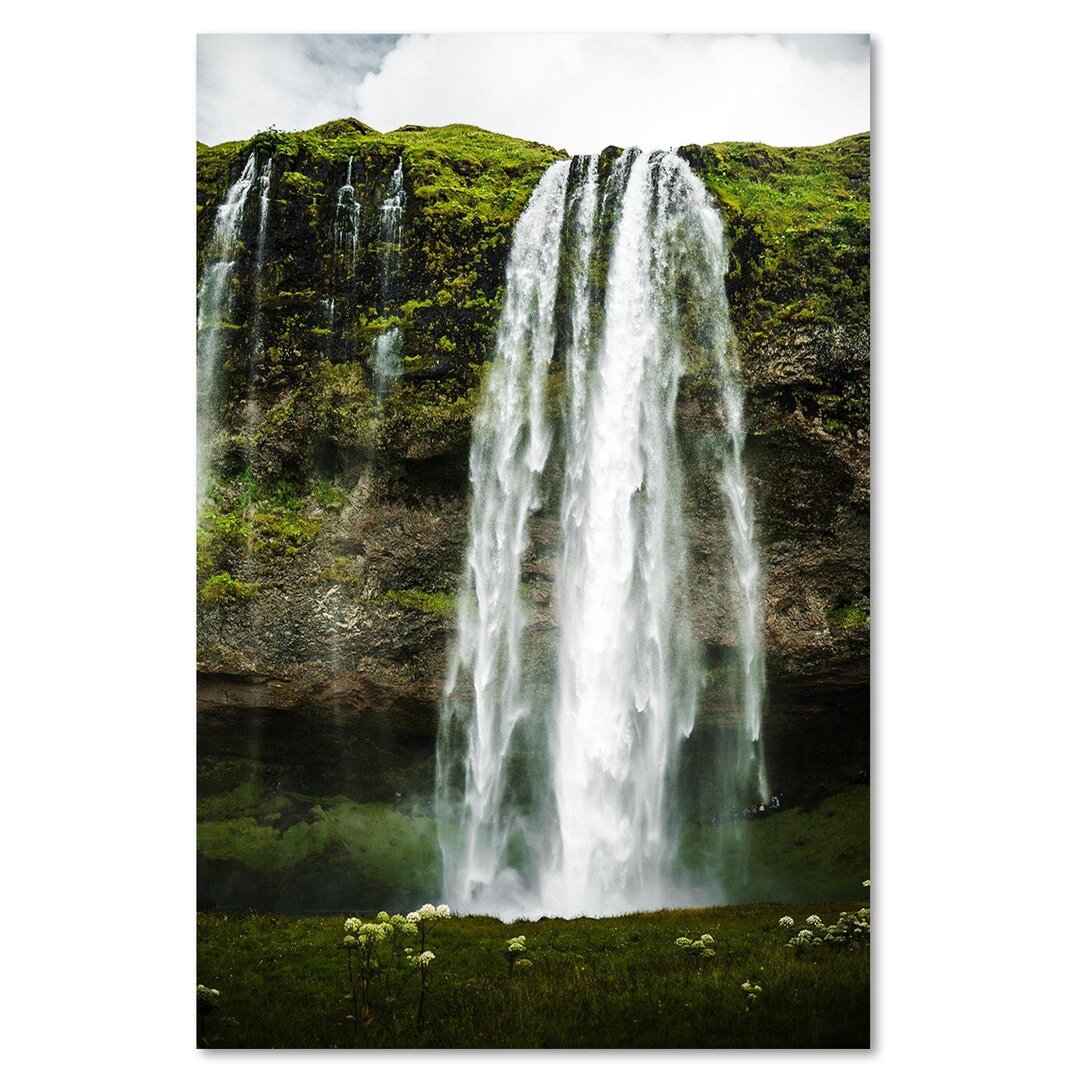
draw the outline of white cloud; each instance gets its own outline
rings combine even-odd
[[[272,124],[284,129],[303,129],[350,114],[385,132],[406,123],[438,124],[463,122],[581,152],[595,151],[608,144],[654,146],[741,139],[783,144],[817,144],[870,127],[870,42],[864,35],[738,36],[632,34],[520,34],[354,35],[200,35],[198,50],[198,137],[207,142],[244,138]]]
[[[210,144],[232,139],[244,139],[272,125],[284,130],[303,129],[356,113],[355,88],[364,75],[373,69],[398,40],[397,36],[239,34],[198,36],[197,63],[198,73],[197,138]]]
[[[457,35],[406,36],[361,83],[356,96],[360,119],[384,131],[408,122],[436,125],[460,121],[586,153],[610,144],[653,147],[737,139],[796,145],[817,144],[870,128],[870,63],[868,38],[861,35],[799,37],[624,34],[523,34]]]

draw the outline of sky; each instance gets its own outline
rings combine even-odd
[[[305,129],[338,117],[353,116],[383,132],[407,124],[467,123],[579,153],[595,152],[608,145],[658,147],[732,140],[760,141],[777,145],[815,145],[870,128],[870,44],[868,35],[514,34],[302,35],[198,35],[197,138],[209,144],[245,138],[272,125],[283,130]]]

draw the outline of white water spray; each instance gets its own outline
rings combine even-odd
[[[714,358],[724,432],[719,470],[732,546],[731,593],[739,635],[741,723],[735,767],[765,790],[759,747],[763,677],[758,570],[751,503],[743,463],[742,394],[724,290],[727,255],[722,225],[701,184],[677,154],[629,152],[618,160],[601,193],[594,158],[557,163],[547,170],[515,231],[496,352],[475,426],[471,462],[473,496],[468,567],[460,598],[456,649],[451,660],[439,750],[439,793],[446,890],[458,908],[502,914],[602,914],[679,902],[673,859],[678,837],[673,784],[681,746],[694,727],[701,661],[693,637],[675,407],[687,344]],[[566,372],[563,475],[555,588],[554,693],[545,688],[543,646],[522,593],[531,514],[540,508],[552,437],[545,418],[544,392],[557,338]],[[606,251],[608,264],[602,299],[596,296],[590,269]],[[601,248],[600,217],[615,217],[607,248]],[[564,298],[566,328],[556,334],[556,296]]]

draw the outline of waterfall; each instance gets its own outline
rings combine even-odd
[[[256,189],[259,194],[259,215],[256,248],[255,275],[257,284],[260,280],[265,261],[265,244],[269,203],[270,177],[272,158],[268,158],[256,182]]]
[[[731,544],[730,597],[738,637],[740,722],[733,770],[766,793],[759,744],[764,673],[753,513],[743,462],[742,390],[724,290],[727,254],[722,223],[698,179],[675,153],[623,153],[601,186],[595,157],[556,163],[545,173],[514,232],[496,349],[474,428],[470,473],[473,490],[469,546],[439,737],[438,792],[446,890],[458,908],[510,916],[597,914],[668,905],[681,900],[674,863],[678,825],[674,782],[681,747],[695,725],[702,661],[693,633],[680,453],[674,420],[679,381],[691,350],[715,364],[722,431],[717,470]],[[554,594],[554,643],[528,602],[528,586],[534,575],[533,517],[553,498],[559,499]],[[558,454],[545,400],[550,374],[561,365],[566,376]],[[561,484],[545,482],[562,461]]]
[[[403,234],[405,201],[403,159],[399,156],[396,168],[392,174],[388,190],[379,210],[380,222],[379,238],[381,255],[379,314],[385,316],[388,310],[393,283],[400,267]],[[402,371],[401,330],[396,325],[381,333],[373,343],[370,363],[374,378],[374,389],[378,398],[382,398]]]
[[[333,228],[334,249],[348,252],[350,272],[355,268],[361,221],[361,207],[356,197],[352,179],[353,155],[348,158],[346,182],[338,189]]]
[[[232,273],[238,253],[244,210],[248,195],[256,181],[256,155],[254,151],[249,157],[237,181],[231,186],[216,213],[213,232],[207,251],[198,291],[197,328],[198,332],[197,381],[199,437],[198,488],[200,495],[205,491],[205,452],[214,432],[221,403],[220,327],[229,317],[232,298]],[[264,188],[260,226],[260,251],[265,219],[265,192]]]
[[[258,193],[259,201],[258,225],[253,272],[254,305],[248,381],[249,398],[248,405],[249,415],[254,411],[254,400],[250,393],[254,380],[262,349],[261,291],[266,251],[266,239],[269,207],[270,177],[272,162],[271,156],[267,160],[255,182],[255,189]]]
[[[438,798],[441,821],[452,815],[457,820],[441,832],[446,890],[458,908],[476,910],[520,910],[529,901],[529,879],[546,852],[529,851],[530,843],[546,836],[546,824],[523,801],[515,786],[523,780],[516,764],[537,742],[528,677],[522,662],[521,638],[528,618],[520,580],[529,513],[538,505],[538,487],[552,441],[543,410],[544,389],[555,342],[555,304],[569,162],[557,162],[545,172],[515,228],[506,275],[506,294],[484,398],[476,417],[469,465],[473,492],[466,569],[460,593],[456,648],[449,667],[439,741]]]
[[[657,162],[640,153],[632,159],[613,240],[605,298],[605,320],[587,389],[571,379],[571,424],[562,520],[564,543],[558,574],[559,654],[553,764],[561,854],[544,882],[545,901],[566,911],[601,911],[660,905],[670,844],[666,827],[665,783],[674,740],[693,728],[696,671],[686,603],[686,550],[681,518],[681,473],[675,445],[674,406],[682,364],[673,332],[675,297],[666,280],[662,232],[667,221],[665,172],[682,163],[672,155]],[[570,358],[580,370],[582,360],[574,334]],[[588,401],[578,406],[573,391],[588,389]]]

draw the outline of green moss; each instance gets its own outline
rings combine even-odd
[[[307,517],[286,507],[277,506],[256,513],[253,519],[254,540],[252,549],[259,554],[295,556],[301,548],[314,541],[321,531],[322,525],[318,520]]]
[[[869,602],[864,599],[853,602],[833,607],[826,612],[826,617],[830,625],[835,629],[845,631],[859,629],[869,624],[870,615]]]
[[[359,575],[351,569],[351,561],[346,556],[340,556],[335,558],[329,566],[323,570],[322,575],[324,579],[340,584],[353,585],[358,584],[360,580]]]
[[[412,447],[433,448],[437,451],[468,443],[471,433],[472,419],[480,399],[480,386],[475,384],[462,393],[452,387],[429,383],[402,383],[385,402],[380,437],[380,446],[405,453]]]
[[[299,172],[291,171],[283,173],[280,182],[287,191],[298,196],[308,198],[315,198],[324,194],[324,185],[318,181],[310,178]]]
[[[363,369],[357,364],[334,364],[323,361],[312,368],[308,389],[313,401],[314,421],[313,427],[316,440],[346,452],[372,446],[378,424],[376,402]]]
[[[405,608],[443,616],[452,615],[456,609],[456,597],[449,593],[428,593],[418,589],[411,589],[402,591],[390,590],[368,602],[377,605],[389,603]]]
[[[860,134],[820,147],[782,148],[750,143],[728,143],[689,148],[689,156],[716,199],[727,224],[733,252],[728,284],[734,312],[748,334],[769,333],[785,323],[865,323],[869,321],[870,134]]]
[[[312,488],[312,496],[318,505],[325,509],[341,509],[348,503],[348,496],[346,492],[336,486],[330,481],[320,478],[315,481]]]
[[[199,593],[206,603],[218,605],[249,598],[257,591],[258,585],[234,579],[227,571],[211,576],[203,585]]]

